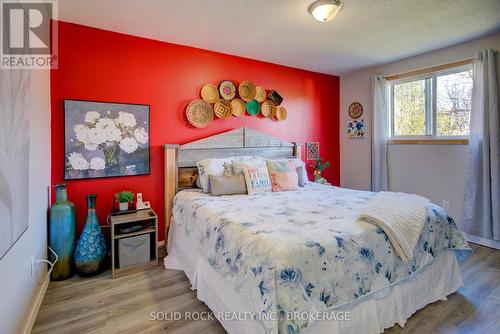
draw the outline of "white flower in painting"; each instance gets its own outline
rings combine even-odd
[[[100,118],[97,122],[95,126],[97,128],[104,129],[110,126],[115,126],[115,124],[113,120],[109,118],[105,117],[106,118]]]
[[[84,146],[87,151],[93,151],[97,150],[98,146],[99,145],[89,143],[85,143]]]
[[[135,116],[133,114],[125,112],[119,112],[119,115],[117,119],[118,123],[124,126],[130,127],[134,127],[137,124]]]
[[[98,145],[104,143],[106,140],[106,133],[104,129],[98,128],[91,128],[89,131],[88,137],[88,141],[89,143]]]
[[[89,166],[89,162],[85,159],[81,153],[80,153],[73,152],[68,155],[68,160],[71,166],[74,170],[88,170]]]
[[[95,157],[90,160],[90,169],[95,170],[101,170],[105,169],[105,160],[99,157]]]
[[[99,119],[95,126],[97,130],[98,129],[104,131],[106,136],[106,140],[109,142],[113,142],[115,141],[119,142],[122,138],[122,134],[120,129],[116,125],[114,120],[106,117],[107,118],[103,118]]]
[[[126,137],[121,140],[119,145],[122,150],[130,154],[136,151],[138,147],[138,143],[137,142],[134,138],[130,137]]]
[[[144,128],[140,127],[140,128],[135,129],[134,134],[136,140],[141,144],[146,144],[148,140],[148,136],[146,131]]]
[[[87,126],[81,124],[74,126],[74,130],[77,140],[84,143],[88,141],[88,137],[89,129]]]
[[[122,137],[122,134],[120,130],[113,124],[114,125],[106,127],[106,137],[108,142],[110,142],[117,141],[117,142],[121,141]]]
[[[100,117],[100,113],[96,111],[90,111],[86,113],[85,118],[85,122],[89,123],[93,123],[99,119]]]

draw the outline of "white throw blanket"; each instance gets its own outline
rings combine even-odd
[[[410,261],[413,257],[413,253],[421,233],[422,228],[427,218],[427,207],[430,201],[426,198],[417,195],[392,192],[380,192],[368,203],[359,217],[362,220],[379,226],[386,234],[394,247],[396,252],[404,261]]]

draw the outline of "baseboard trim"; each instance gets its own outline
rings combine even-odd
[[[467,241],[484,246],[498,250],[500,250],[500,241],[490,240],[492,239],[487,239],[482,237],[476,236],[470,234],[464,233],[464,235]]]
[[[43,282],[38,291],[37,295],[31,308],[23,331],[24,334],[30,334],[31,332],[39,311],[41,305],[49,285],[50,281],[50,275],[46,274],[46,276]]]

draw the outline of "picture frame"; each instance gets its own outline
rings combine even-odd
[[[320,157],[319,150],[319,142],[307,142],[306,145],[306,160],[315,160]]]
[[[69,99],[63,99],[64,117],[64,180],[90,179],[127,176],[150,175],[150,105],[140,104]]]
[[[348,123],[347,130],[347,134],[349,139],[360,139],[364,138],[365,132],[365,126],[364,119],[358,119],[356,120],[350,120]]]

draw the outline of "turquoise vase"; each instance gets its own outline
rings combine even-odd
[[[73,203],[67,200],[66,184],[55,184],[56,196],[56,201],[50,209],[49,238],[49,247],[57,254],[58,259],[54,266],[51,275],[52,280],[58,281],[68,279],[74,274],[73,255],[75,248],[76,233],[75,230],[75,208]],[[49,251],[51,262],[55,261],[55,256]]]
[[[96,211],[96,195],[92,194],[93,195],[87,195],[87,206],[88,210],[86,223],[78,241],[74,257],[77,271],[81,275],[92,275],[97,273],[104,269],[107,257],[107,248],[105,239],[98,222]]]

